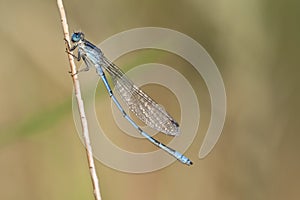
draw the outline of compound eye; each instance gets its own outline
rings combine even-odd
[[[79,39],[80,41],[82,36],[81,35],[83,34],[80,33],[75,33],[77,32],[73,33],[72,37],[71,38],[72,42],[79,42]]]

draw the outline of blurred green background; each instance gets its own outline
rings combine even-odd
[[[189,199],[223,200],[284,199],[298,199],[300,195],[299,126],[299,77],[300,15],[300,2],[295,0],[281,1],[277,0],[247,1],[230,0],[226,1],[216,0],[210,1],[188,0],[143,1],[133,0],[114,1],[102,0],[65,0],[64,2],[71,30],[83,30],[91,41],[99,43],[114,34],[133,28],[150,26],[170,28],[188,35],[200,43],[207,50],[218,66],[226,86],[228,111],[225,125],[222,136],[211,154],[203,160],[198,160],[198,152],[209,123],[210,113],[210,102],[205,83],[191,70],[187,69],[187,64],[173,55],[157,51],[147,51],[137,52],[121,58],[116,62],[126,71],[138,63],[159,62],[173,66],[190,80],[198,96],[201,110],[201,120],[198,134],[193,143],[186,153],[196,164],[190,168],[177,162],[166,168],[155,172],[143,174],[131,174],[115,171],[96,161],[103,199],[142,199],[146,200]],[[55,1],[30,0],[26,1],[10,1],[0,0],[1,69],[0,78],[1,97],[0,102],[0,199],[42,200],[51,199],[93,199],[91,182],[86,161],[85,150],[79,139],[73,120],[71,99],[72,91],[72,84],[67,60],[58,10]],[[169,97],[162,94],[174,96],[165,88],[150,85],[144,88],[151,96],[160,97],[160,102],[178,116],[178,104],[169,106]],[[102,88],[97,95],[97,109],[108,112],[109,98]],[[128,136],[111,136],[112,140],[123,148],[134,146],[139,148],[139,142],[132,143]],[[104,124],[118,132],[111,121]],[[164,135],[161,140],[170,141]],[[149,143],[149,149],[155,150]]]

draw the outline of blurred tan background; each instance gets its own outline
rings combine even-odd
[[[126,71],[135,65],[154,61],[172,65],[181,72],[191,81],[199,99],[201,111],[201,120],[198,134],[193,143],[186,153],[196,164],[190,168],[177,162],[164,169],[146,174],[134,174],[122,173],[111,169],[96,161],[103,199],[132,199],[157,200],[178,199],[235,200],[298,199],[300,195],[299,126],[299,78],[300,14],[300,1],[292,0],[239,1],[235,0],[223,1],[175,0],[155,1],[122,0],[117,1],[99,0],[66,0],[64,2],[71,30],[83,30],[91,41],[99,43],[114,34],[133,28],[150,26],[170,28],[188,35],[200,43],[207,50],[218,66],[225,83],[228,105],[228,112],[222,136],[211,154],[203,160],[198,160],[198,152],[208,125],[210,116],[210,103],[205,84],[200,77],[194,77],[194,72],[188,69],[183,61],[165,53],[153,51],[137,52],[121,58],[116,62]],[[68,73],[69,67],[65,53],[62,30],[56,1],[8,1],[0,0],[1,73],[0,86],[1,90],[0,107],[0,199],[43,200],[58,199],[93,199],[91,182],[89,177],[84,148],[75,129],[71,108],[72,83]],[[143,88],[155,97],[160,97],[160,102],[178,116],[176,103],[168,108],[170,94],[166,88],[156,88],[152,85]],[[134,151],[139,152],[139,142],[133,143],[128,136],[116,136],[112,133],[109,137],[123,148],[137,147]],[[109,97],[100,85],[101,89],[97,95],[97,109],[108,112]],[[114,123],[106,122],[107,127],[113,127]],[[162,140],[169,141],[166,136],[160,136]],[[151,144],[145,143],[153,150]]]

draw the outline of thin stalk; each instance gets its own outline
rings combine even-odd
[[[90,175],[92,180],[93,190],[95,200],[101,200],[101,196],[98,177],[97,177],[93,156],[92,149],[90,141],[89,134],[87,119],[85,114],[83,101],[81,95],[80,86],[77,74],[76,73],[76,67],[73,56],[69,54],[67,54],[70,65],[71,70],[71,74],[76,74],[70,77],[72,77],[72,78],[74,89],[79,111],[82,128],[83,137],[86,149],[87,159],[88,162]],[[66,46],[68,49],[68,44],[70,44],[70,39],[69,30],[66,17],[65,11],[62,0],[57,0],[57,3],[61,18],[62,27],[63,27],[64,38],[66,42]]]

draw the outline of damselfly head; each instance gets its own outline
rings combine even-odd
[[[84,33],[80,32],[74,32],[72,35],[71,39],[73,43],[79,42],[79,41],[84,39]]]

